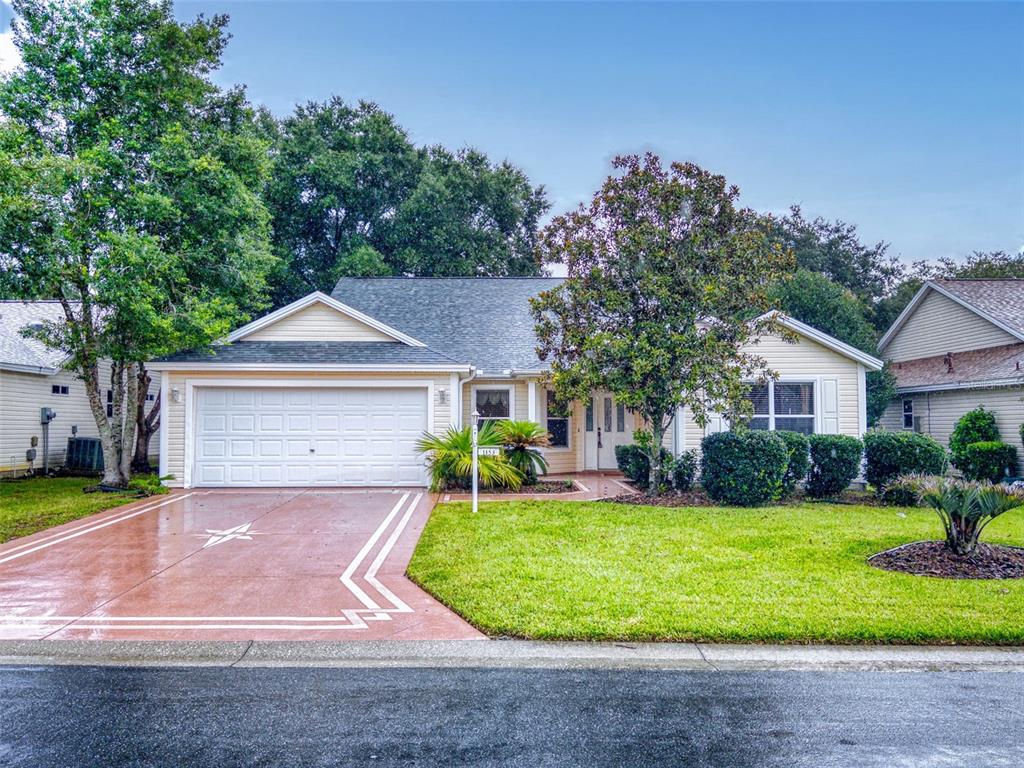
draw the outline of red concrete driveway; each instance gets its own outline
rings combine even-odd
[[[479,639],[482,635],[403,576],[434,499],[420,489],[370,490],[342,489],[282,490],[198,490],[151,498],[0,545],[0,638],[123,639],[318,639]]]

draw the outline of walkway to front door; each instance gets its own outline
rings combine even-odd
[[[248,489],[180,491],[107,511],[0,546],[0,638],[216,640],[470,639],[484,636],[404,577],[405,569],[435,499],[422,489]]]
[[[613,470],[617,468],[615,453],[615,446],[629,444],[633,441],[634,423],[633,414],[607,392],[596,392],[585,405],[585,441],[584,445],[585,459],[584,465],[587,470]]]

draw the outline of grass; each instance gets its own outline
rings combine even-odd
[[[868,556],[909,541],[942,537],[939,520],[928,510],[855,505],[804,504],[763,509],[638,507],[608,503],[526,501],[486,503],[475,516],[466,502],[441,505],[435,509],[408,568],[411,578],[483,631],[491,635],[549,639],[718,641],[722,642],[945,643],[1023,644],[1024,638],[1024,580],[956,581],[881,571],[865,564]],[[1014,511],[995,520],[984,533],[983,542],[1024,545],[1024,511]]]
[[[35,478],[0,482],[0,543],[81,518],[97,512],[134,501],[134,497],[120,494],[104,493],[85,494],[82,489],[97,482],[96,478],[73,478]]]

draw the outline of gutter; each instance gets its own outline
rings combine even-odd
[[[944,384],[900,387],[896,386],[896,393],[901,394],[926,393],[959,390],[982,389],[1019,386],[1024,387],[1024,378],[1017,377],[1009,379],[984,380],[973,382],[960,382]]]

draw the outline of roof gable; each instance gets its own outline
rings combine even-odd
[[[898,355],[904,359],[929,356],[934,353],[982,348],[1024,340],[1024,280],[936,280],[925,282],[880,340],[878,349],[885,350],[905,332],[921,336],[928,341],[910,343],[921,347],[921,354]],[[954,329],[958,342],[968,335],[974,338],[958,349],[954,349],[942,338],[935,338],[941,334],[949,335]],[[918,312],[930,310],[938,317],[923,319],[921,328],[914,328]],[[944,348],[936,351],[931,342],[937,343]],[[951,308],[942,312],[941,302],[950,302],[944,305]],[[964,333],[966,325],[971,325],[970,334]]]
[[[400,342],[409,346],[422,347],[422,342],[323,293],[315,292],[276,311],[262,317],[238,329],[227,337],[228,342],[248,341],[253,342],[287,341],[378,342]]]
[[[61,368],[66,358],[65,352],[48,347],[38,340],[24,337],[21,333],[21,329],[38,323],[60,321],[64,320],[64,313],[59,301],[0,301],[0,368],[31,373],[50,374]]]
[[[773,315],[782,326],[793,332],[841,355],[863,365],[870,370],[880,370],[883,366],[883,361],[839,340],[832,336],[780,312],[767,313]]]

